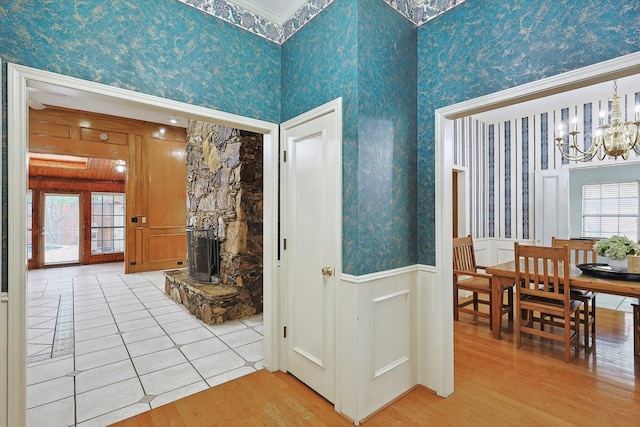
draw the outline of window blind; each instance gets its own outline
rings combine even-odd
[[[634,241],[638,241],[638,181],[598,184],[585,184],[582,188],[582,235],[586,237],[601,238],[607,238],[613,235],[623,235]]]

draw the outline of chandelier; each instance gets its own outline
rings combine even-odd
[[[577,117],[573,117],[571,130],[565,135],[563,125],[559,125],[559,134],[555,139],[558,148],[562,156],[568,160],[586,162],[596,157],[602,161],[607,155],[616,158],[628,159],[631,149],[640,155],[640,107],[636,105],[634,121],[622,122],[621,118],[620,99],[617,93],[617,81],[614,79],[614,92],[611,100],[611,109],[609,113],[609,122],[604,124],[605,111],[600,111],[600,122],[594,133],[590,146],[584,149],[580,148],[577,143],[577,137],[580,133],[577,129]]]

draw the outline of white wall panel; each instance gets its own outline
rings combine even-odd
[[[8,410],[7,404],[8,400],[8,391],[7,387],[8,381],[7,366],[8,340],[7,326],[8,324],[8,314],[7,305],[8,295],[5,293],[0,293],[0,353],[3,357],[0,357],[0,427],[6,427],[8,422],[7,416]]]
[[[409,334],[410,328],[409,321],[410,313],[409,300],[410,290],[405,289],[378,297],[372,299],[373,310],[372,327],[374,332],[373,336],[372,349],[374,369],[373,375],[374,379],[409,361]]]
[[[412,388],[418,383],[417,290],[417,266],[414,266],[360,276],[342,275],[343,288],[357,293],[357,308],[351,306],[351,313],[345,306],[341,311],[341,316],[348,316],[357,326],[350,328],[347,335],[339,333],[344,346],[349,346],[349,339],[357,346],[354,362],[346,364],[352,366],[357,375],[348,374],[357,384],[357,397],[355,414],[351,414],[350,408],[343,408],[345,414],[356,421],[360,421]],[[357,336],[352,335],[357,330]],[[342,377],[337,380],[343,382]]]

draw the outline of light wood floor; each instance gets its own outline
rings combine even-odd
[[[445,399],[420,386],[363,422],[364,426],[565,426],[640,426],[640,357],[633,357],[632,314],[598,308],[597,319],[597,338],[595,351],[574,353],[571,365],[563,362],[562,344],[523,339],[523,349],[516,350],[512,330],[505,330],[501,342],[490,338],[487,320],[464,315],[455,325],[455,393]],[[158,408],[121,422],[116,426],[347,426],[352,424],[335,412],[331,404],[287,374],[261,371]]]

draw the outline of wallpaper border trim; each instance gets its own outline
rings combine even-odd
[[[177,0],[182,3],[195,8],[203,12],[278,44],[282,44],[313,18],[331,4],[335,0],[309,0],[281,25],[254,13],[240,6],[225,0]],[[383,0],[388,5],[417,26],[419,26],[465,2],[465,0]],[[419,1],[419,4],[413,4]]]

